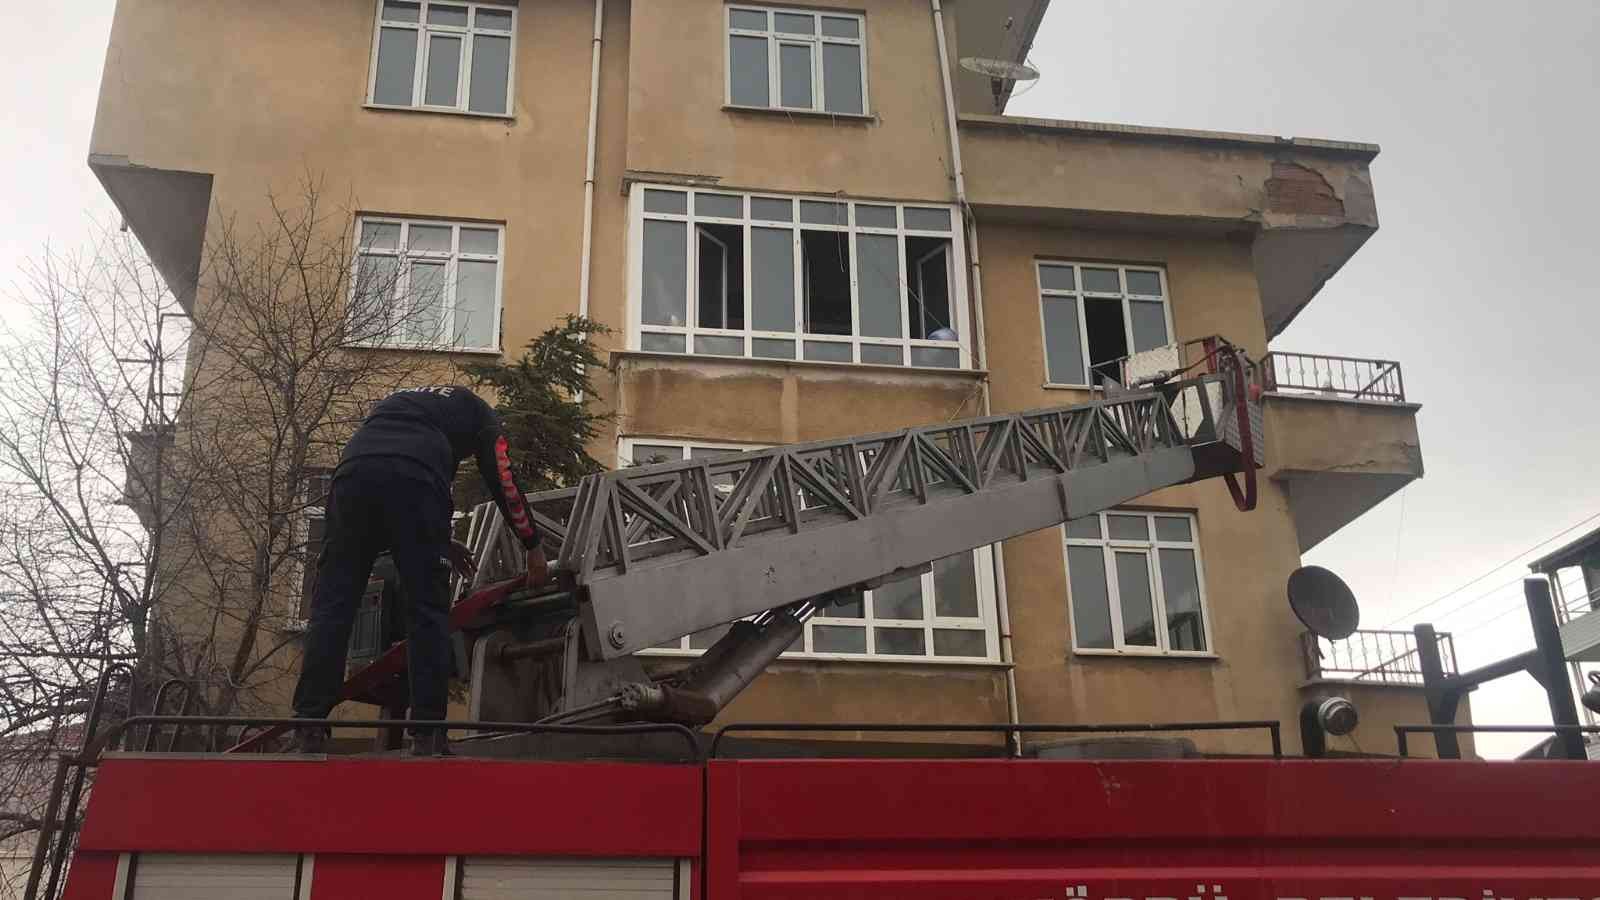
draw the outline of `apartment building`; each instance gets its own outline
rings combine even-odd
[[[594,455],[621,466],[1085,401],[1125,354],[1220,333],[1263,362],[1268,452],[1258,510],[1241,514],[1217,481],[1164,490],[1117,510],[941,561],[919,579],[888,586],[810,621],[803,640],[724,713],[727,720],[926,722],[1101,722],[1294,718],[1305,699],[1336,691],[1362,708],[1361,748],[1393,750],[1392,724],[1426,715],[1405,640],[1317,648],[1288,609],[1284,584],[1303,553],[1423,473],[1415,414],[1395,362],[1277,353],[1270,342],[1378,229],[1370,144],[1004,116],[1009,87],[960,66],[960,58],[1025,60],[1047,0],[816,0],[803,4],[670,0],[288,0],[284,2],[119,0],[88,162],[177,294],[190,298],[217,209],[244,221],[264,214],[267,188],[288,189],[308,170],[360,204],[344,225],[364,248],[355,263],[446,283],[438,312],[461,359],[511,353],[565,314],[581,312],[614,327],[596,401],[617,414]],[[655,651],[665,665],[708,646],[711,634]],[[1204,747],[1260,751],[1259,737],[1197,737]]]

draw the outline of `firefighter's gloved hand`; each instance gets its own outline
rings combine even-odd
[[[464,543],[452,540],[448,549],[448,557],[453,570],[458,575],[464,578],[471,578],[476,573],[477,565],[472,552]]]
[[[537,546],[527,551],[527,566],[525,578],[526,587],[533,588],[542,585],[549,580],[549,567],[548,562],[541,546]]]

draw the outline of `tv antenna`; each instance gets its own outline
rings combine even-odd
[[[1038,70],[1028,65],[1007,60],[979,57],[963,57],[958,61],[962,68],[989,77],[996,111],[1002,107],[1002,99],[1008,83],[1036,80],[1040,74]]]
[[[1291,608],[1299,620],[1314,634],[1330,641],[1343,640],[1355,632],[1359,624],[1359,607],[1351,589],[1340,577],[1328,569],[1317,566],[1304,566],[1295,570],[1288,578],[1287,591]]]

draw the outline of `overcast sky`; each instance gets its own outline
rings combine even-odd
[[[1517,579],[1529,548],[1600,511],[1600,482],[1591,477],[1600,430],[1593,397],[1594,343],[1600,324],[1595,281],[1600,181],[1594,176],[1600,104],[1600,5],[1586,0],[1521,4],[1393,0],[1310,4],[1272,0],[1114,3],[1103,0],[1055,0],[1031,57],[1044,76],[1011,104],[1013,114],[1376,142],[1384,149],[1372,167],[1382,228],[1273,345],[1277,349],[1400,360],[1408,397],[1424,404],[1419,419],[1427,476],[1315,549],[1306,559],[1341,572],[1361,599],[1364,628],[1385,627],[1418,607],[1445,598],[1397,624],[1428,620],[1453,633],[1464,666],[1478,665],[1532,646]],[[0,59],[0,93],[11,124],[0,147],[0,205],[10,216],[0,234],[0,283],[11,284],[20,263],[49,241],[69,249],[85,242],[90,217],[114,222],[114,211],[84,164],[112,0],[51,4],[0,3],[0,30],[29,35]],[[1471,701],[1479,722],[1549,721],[1542,694],[1525,675],[1481,689]],[[1480,738],[1479,748],[1502,755],[1529,745],[1534,737]]]

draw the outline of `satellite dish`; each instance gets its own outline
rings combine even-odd
[[[1297,617],[1312,633],[1329,640],[1343,640],[1355,632],[1359,624],[1359,608],[1353,593],[1345,582],[1330,570],[1317,566],[1304,566],[1295,570],[1288,578],[1287,589],[1290,606]]]
[[[1039,78],[1039,71],[1029,66],[1005,60],[976,57],[964,57],[959,60],[960,65],[964,68],[997,80],[1029,81]]]

